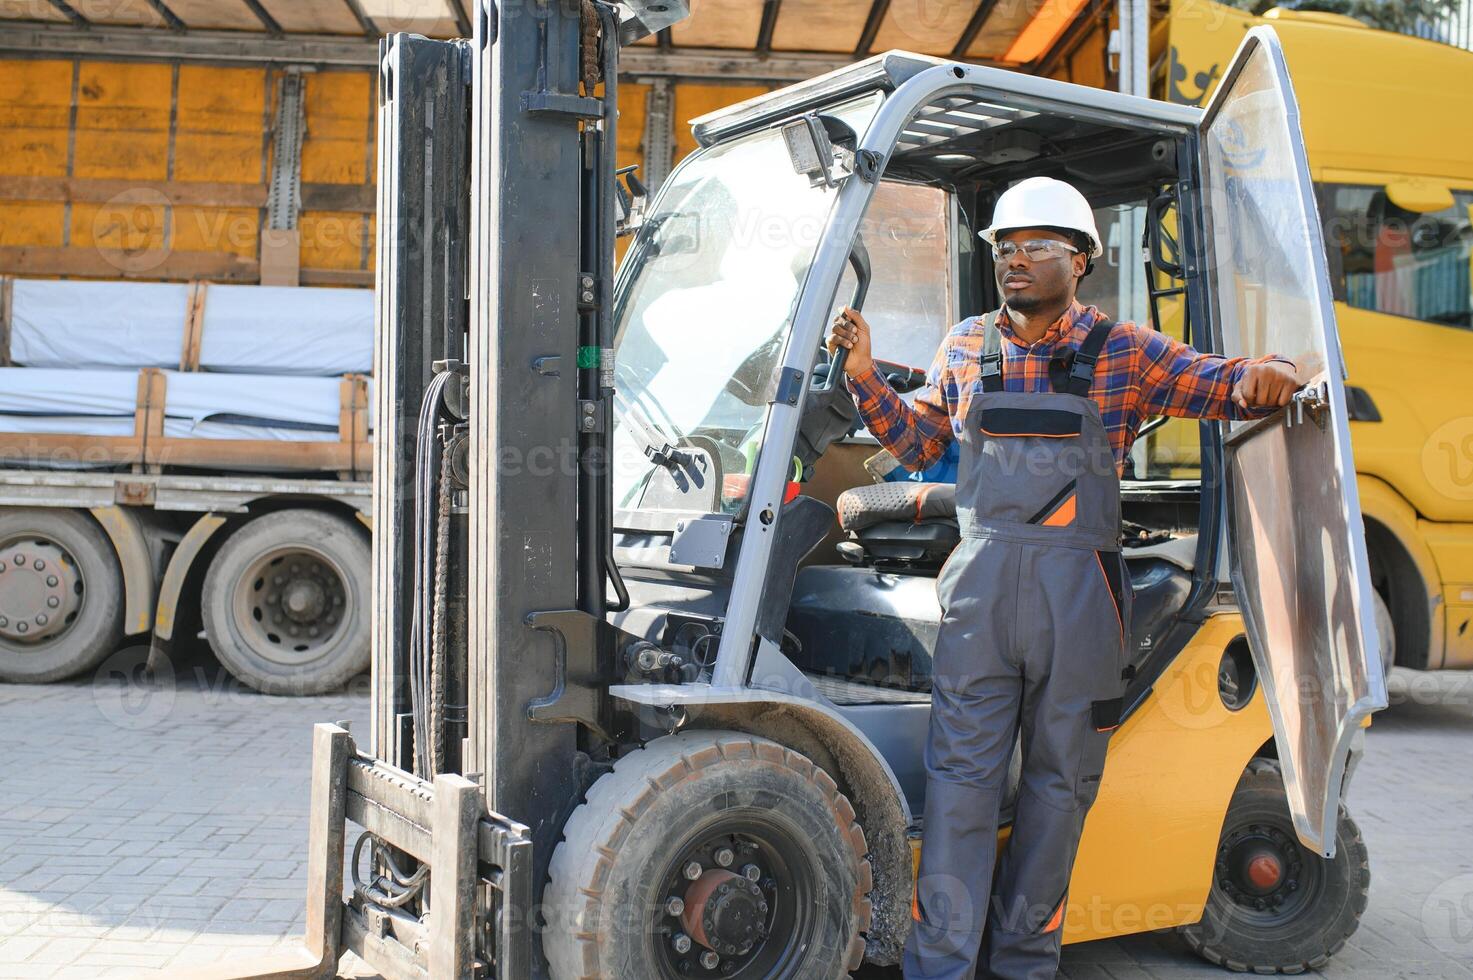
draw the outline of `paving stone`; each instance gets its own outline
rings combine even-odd
[[[299,936],[303,922],[311,725],[322,720],[352,719],[358,732],[367,731],[368,699],[361,694],[298,699],[261,697],[208,675],[202,680],[181,674],[172,706],[149,726],[125,727],[115,709],[86,683],[0,688],[0,737],[8,747],[0,851],[7,857],[0,883],[0,979],[119,977],[268,950]],[[1348,803],[1368,843],[1372,870],[1372,898],[1357,936],[1323,970],[1309,974],[1339,980],[1473,980],[1473,852],[1468,847],[1467,814],[1473,813],[1473,783],[1462,774],[1473,731],[1473,676],[1395,672],[1392,688],[1398,703],[1375,719]],[[1166,931],[1065,948],[1060,976],[1074,980],[1175,980],[1225,976],[1220,969],[1197,959],[1176,935]],[[865,980],[898,980],[899,972],[865,969]],[[371,976],[360,962],[344,960],[345,974]]]

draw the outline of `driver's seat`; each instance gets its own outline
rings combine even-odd
[[[862,553],[856,557],[883,564],[894,563],[923,567],[942,564],[961,539],[956,518],[956,485],[951,483],[926,483],[902,481],[859,486],[845,491],[837,498],[836,509],[840,527],[850,534]]]

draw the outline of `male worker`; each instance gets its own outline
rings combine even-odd
[[[932,711],[926,757],[925,833],[903,975],[916,978],[1040,980],[1056,975],[1067,887],[1086,813],[1098,790],[1109,732],[1118,724],[1127,658],[1129,586],[1120,552],[1119,470],[1142,422],[1157,414],[1222,420],[1287,404],[1296,388],[1293,362],[1273,357],[1250,361],[1203,354],[1146,327],[1111,321],[1075,300],[1077,285],[1103,250],[1090,206],[1072,185],[1042,177],[1022,181],[999,196],[990,226],[979,234],[991,245],[1003,307],[995,314],[963,320],[946,336],[912,409],[873,368],[868,325],[858,312],[846,308],[835,320],[829,348],[847,347],[846,373],[864,423],[908,470],[925,468],[955,439],[961,448],[955,499],[963,538],[936,583],[944,614],[934,650]],[[994,876],[999,812],[1015,739],[1021,727],[1022,777],[1009,839]]]

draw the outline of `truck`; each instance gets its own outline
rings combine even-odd
[[[1259,17],[1221,4],[1176,2],[1152,32],[1152,60],[1159,68],[1154,95],[1179,104],[1201,105],[1217,90],[1236,45],[1253,26],[1272,25],[1282,42],[1302,108],[1305,145],[1320,214],[1338,324],[1347,360],[1351,431],[1385,665],[1423,670],[1473,669],[1473,449],[1465,375],[1473,366],[1473,292],[1468,283],[1473,244],[1473,136],[1466,127],[1441,124],[1473,113],[1473,51],[1430,40],[1375,29],[1343,14],[1276,8]]]
[[[0,597],[0,681],[40,683],[83,675],[108,662],[126,671],[148,662],[156,672],[172,668],[172,655],[201,632],[225,669],[248,687],[270,694],[310,694],[339,688],[368,668],[371,477],[371,302],[366,292],[315,288],[0,279]]]

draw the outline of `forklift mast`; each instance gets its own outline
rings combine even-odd
[[[324,965],[351,948],[387,976],[545,976],[530,917],[562,824],[593,777],[581,732],[605,733],[611,722],[601,687],[613,655],[604,622],[612,567],[609,439],[612,405],[612,289],[619,200],[614,169],[618,48],[685,17],[685,0],[525,0],[509,3],[478,0],[472,40],[439,41],[397,33],[380,48],[379,180],[372,742],[366,755],[337,726],[319,726],[315,745],[313,834],[342,835],[344,817],[369,832],[353,846],[351,901],[342,904],[342,868],[313,869],[309,910],[321,909],[320,943],[309,921],[308,951]],[[314,790],[324,782],[335,788],[321,801]],[[622,209],[641,188],[631,180]]]

